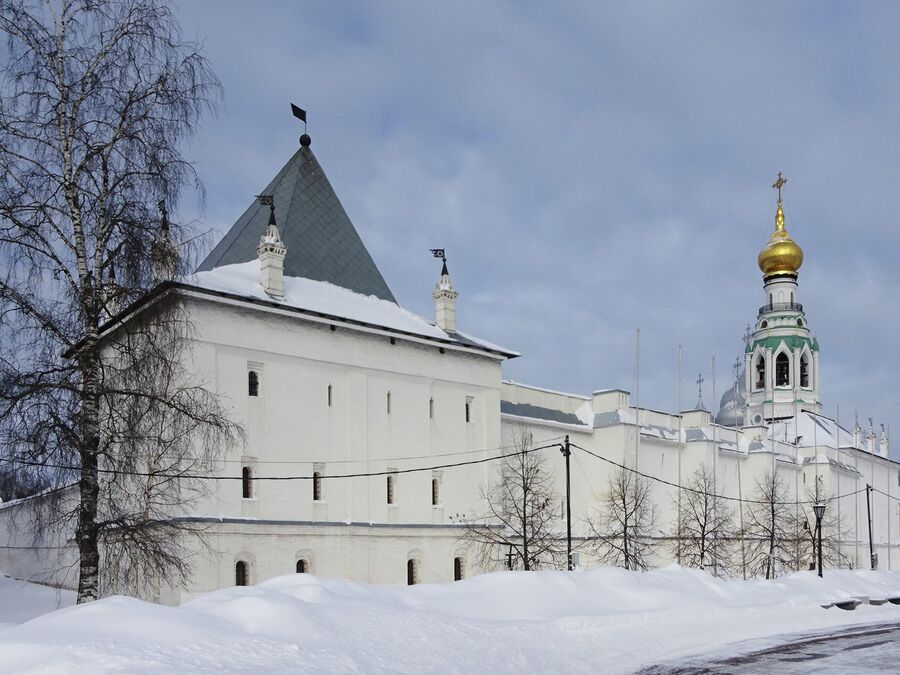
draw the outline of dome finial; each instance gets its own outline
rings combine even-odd
[[[767,245],[763,248],[758,257],[758,264],[765,277],[784,274],[795,275],[803,262],[803,254],[801,248],[792,240],[785,227],[785,218],[782,206],[782,189],[788,180],[779,172],[777,181],[771,186],[778,191],[778,196],[774,230]]]

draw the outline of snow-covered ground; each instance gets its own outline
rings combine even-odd
[[[17,626],[0,627],[0,672],[68,673],[73,672],[416,672],[500,673],[505,672],[629,672],[647,664],[721,646],[726,643],[819,628],[900,619],[900,605],[862,606],[854,611],[820,608],[820,604],[861,594],[876,598],[900,596],[900,573],[831,570],[822,581],[812,573],[800,573],[774,581],[720,581],[707,574],[674,566],[642,574],[607,567],[585,572],[496,573],[450,584],[407,587],[381,587],[343,582],[301,574],[277,578],[253,587],[231,588],[207,594],[176,608],[155,605],[122,596],[54,611]],[[0,608],[6,621],[17,621],[53,608],[46,594],[53,591],[6,580],[0,583]]]

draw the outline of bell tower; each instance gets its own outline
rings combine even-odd
[[[798,300],[798,271],[803,261],[803,252],[787,232],[781,192],[788,180],[779,173],[773,188],[778,191],[774,230],[758,257],[758,265],[763,274],[764,304],[760,307],[754,328],[747,341],[745,351],[745,396],[746,402],[745,425],[757,425],[767,421],[792,417],[800,410],[819,411],[819,346],[809,329],[803,307]]]

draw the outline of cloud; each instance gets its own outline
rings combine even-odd
[[[717,355],[717,391],[725,390],[745,325],[754,321],[763,297],[755,256],[773,227],[774,195],[769,187],[779,169],[790,177],[784,200],[789,229],[806,252],[799,293],[821,345],[826,413],[854,409],[898,427],[900,353],[892,347],[900,330],[898,252],[900,70],[895,33],[900,6],[831,3],[589,3],[563,6],[526,3],[243,3],[193,2],[178,7],[187,35],[200,35],[226,90],[226,109],[206,125],[192,151],[209,192],[205,223],[224,231],[295,149],[300,128],[288,112],[289,100],[308,108],[314,150],[401,304],[428,315],[436,270],[426,248],[445,245],[460,294],[460,327],[524,352],[504,369],[506,375],[540,385],[581,392],[633,383],[635,328],[641,327],[641,402],[656,408],[675,408],[677,346],[684,345],[686,383],[703,370],[711,394],[711,358]],[[695,385],[684,385],[683,402],[693,403]]]

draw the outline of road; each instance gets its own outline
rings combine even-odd
[[[900,622],[849,627],[825,632],[789,635],[767,639],[768,647],[753,650],[753,642],[736,645],[732,653],[726,648],[717,650],[714,654],[654,665],[641,671],[640,675],[689,675],[710,674],[803,673],[830,674],[899,672],[900,668]],[[778,640],[780,644],[771,647],[771,640]]]

